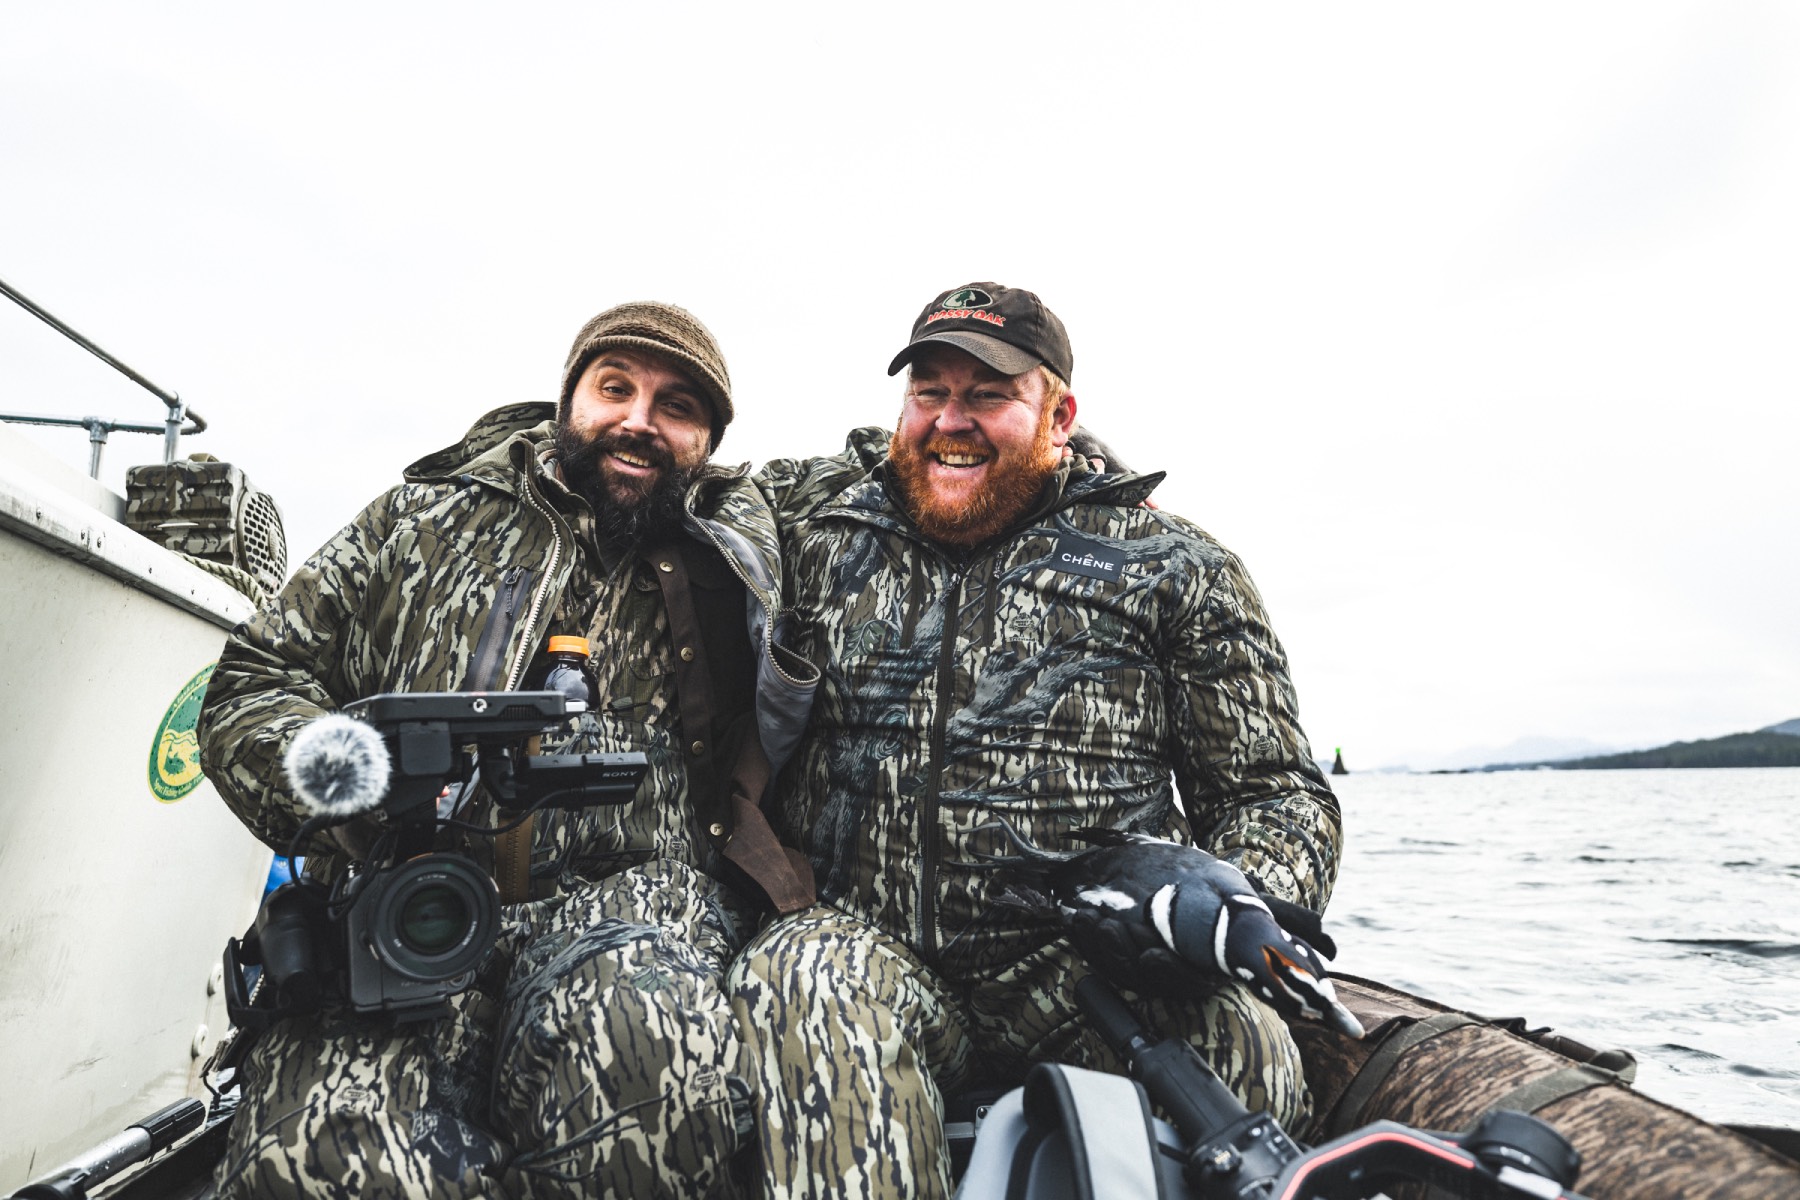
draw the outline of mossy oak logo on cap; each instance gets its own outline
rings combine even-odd
[[[172,803],[185,797],[198,787],[202,778],[196,729],[202,701],[216,663],[205,667],[183,686],[165,713],[154,737],[149,760],[148,781],[151,792],[160,803]]]
[[[940,308],[948,309],[971,308],[984,308],[994,303],[993,297],[984,290],[977,288],[964,288],[949,294],[940,303]]]
[[[993,295],[980,288],[969,287],[952,292],[939,302],[939,311],[930,312],[924,323],[929,326],[939,321],[963,319],[979,321],[995,327],[1003,327],[1008,319],[996,312],[984,311],[995,303]]]

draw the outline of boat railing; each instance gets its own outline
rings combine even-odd
[[[126,526],[221,578],[258,602],[281,587],[286,575],[286,544],[279,511],[270,497],[254,488],[239,469],[203,453],[179,460],[180,436],[203,433],[208,423],[173,392],[159,386],[1,279],[0,293],[160,399],[168,409],[161,425],[90,416],[73,417],[38,413],[0,412],[0,422],[86,428],[90,438],[89,476],[98,481],[103,450],[112,432],[164,434],[163,463],[130,468],[126,475],[127,504],[124,519]]]
[[[89,475],[97,479],[103,449],[111,432],[160,433],[164,435],[164,463],[173,463],[178,456],[180,436],[202,433],[208,424],[197,412],[187,408],[177,393],[164,389],[80,333],[5,281],[0,279],[0,291],[28,312],[156,396],[166,405],[167,415],[161,424],[137,423],[90,416],[72,417],[24,413],[0,413],[0,419],[9,422],[87,428],[91,445]]]
[[[34,413],[0,412],[0,421],[11,423],[59,426],[87,428],[91,445],[88,476],[98,480],[103,450],[112,432],[165,433],[164,425],[126,422],[93,416],[71,417]],[[179,431],[183,435],[192,435],[203,431],[207,424],[196,413],[188,412],[189,425]],[[165,463],[173,461],[165,456]]]

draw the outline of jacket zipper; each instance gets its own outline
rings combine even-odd
[[[529,573],[523,567],[513,567],[503,572],[498,600],[499,613],[492,617],[478,644],[469,675],[469,685],[472,690],[492,690],[495,671],[505,654],[508,641],[514,626],[520,590]]]
[[[945,596],[937,684],[937,706],[932,723],[926,792],[921,812],[922,842],[921,948],[928,963],[935,960],[937,952],[936,899],[941,837],[938,827],[943,762],[948,717],[953,691],[955,646],[963,577],[961,570],[952,570]]]
[[[541,615],[547,593],[555,578],[563,547],[560,524],[537,496],[528,477],[524,482],[524,494],[528,503],[549,522],[553,537],[550,557],[544,577],[535,591],[527,615],[524,632],[507,677],[505,691],[514,690],[523,674],[535,642],[535,627]]]
[[[983,617],[978,636],[987,644],[991,644],[998,640],[998,631],[996,627],[998,604],[998,597],[1002,575],[1002,555],[996,550],[993,561],[993,569],[988,575],[986,583],[983,607]]]

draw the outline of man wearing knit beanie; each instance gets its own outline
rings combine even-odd
[[[775,839],[758,803],[804,729],[818,673],[776,641],[782,603],[773,514],[749,480],[707,464],[734,412],[720,347],[697,318],[673,305],[639,302],[608,309],[582,327],[565,361],[558,401],[507,405],[482,416],[459,444],[425,457],[307,562],[277,599],[229,638],[201,715],[202,764],[225,800],[258,837],[285,850],[305,817],[279,765],[292,734],[319,715],[380,692],[502,691],[533,687],[552,641],[586,645],[600,690],[589,710],[542,747],[561,754],[642,753],[650,772],[628,804],[540,812],[518,832],[472,838],[441,827],[435,849],[467,854],[491,870],[501,891],[498,938],[468,985],[445,996],[437,1012],[352,1013],[339,990],[320,1007],[276,1009],[242,1062],[243,1096],[216,1181],[220,1197],[375,1195],[704,1196],[724,1184],[728,1158],[750,1138],[750,1087],[735,1074],[741,1047],[721,980],[758,907],[793,913],[812,903],[810,871]],[[302,845],[310,878],[334,880],[374,845],[382,829],[370,816]],[[459,826],[493,829],[509,819],[480,791],[455,806]],[[320,944],[346,944],[345,927],[321,917]]]
[[[635,302],[615,306],[593,317],[578,333],[565,364],[561,395],[564,406],[589,363],[604,350],[634,350],[660,357],[687,376],[693,386],[703,393],[711,406],[711,450],[715,450],[734,414],[728,370],[722,354],[710,331],[692,314],[676,306],[651,302]]]
[[[613,307],[591,319],[577,336],[565,363],[555,436],[558,476],[565,486],[590,501],[601,546],[631,545],[671,534],[681,526],[684,499],[695,474],[718,443],[733,414],[728,371],[712,334],[691,314],[672,305],[638,302]]]

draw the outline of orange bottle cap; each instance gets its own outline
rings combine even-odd
[[[577,654],[585,658],[590,654],[589,643],[585,637],[575,636],[551,636],[548,641],[547,652],[551,654],[566,653]]]

